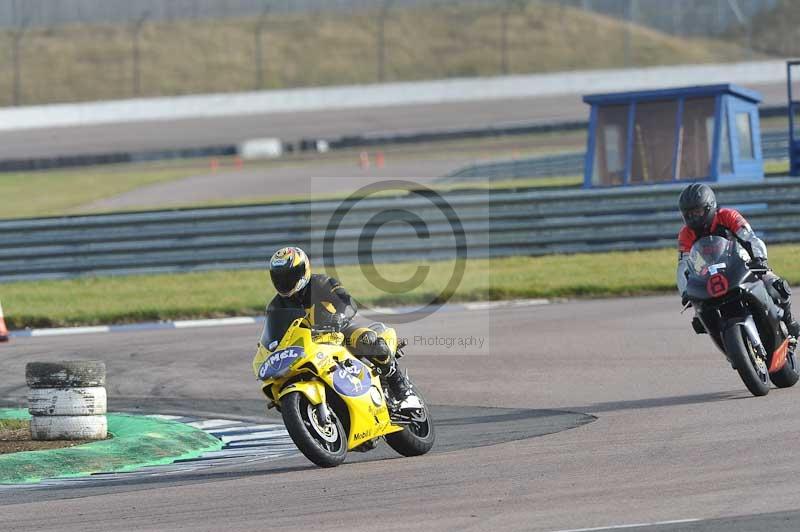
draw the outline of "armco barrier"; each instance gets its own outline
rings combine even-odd
[[[535,177],[546,177],[584,175],[584,151],[568,153],[539,157],[482,163],[468,166],[455,171],[441,179],[442,182],[451,182],[475,180],[496,180],[519,179]],[[789,158],[789,145],[788,136],[785,131],[772,131],[762,133],[762,148],[764,160],[784,160]]]
[[[334,249],[336,264],[448,259],[456,257],[458,235],[465,240],[467,257],[477,257],[627,250],[673,247],[680,222],[675,203],[682,184],[593,190],[536,190],[452,192],[439,196],[399,193],[395,196],[356,201],[335,232],[325,232],[341,203],[334,201],[301,203],[0,221],[0,281],[66,278],[87,275],[126,274],[265,267],[266,258],[278,247],[291,244],[303,246],[317,260],[327,254],[326,244]],[[720,204],[739,206],[767,242],[800,241],[800,180],[777,178],[761,183],[716,186]],[[383,224],[381,214],[408,212],[425,221],[422,233],[418,223]],[[442,214],[452,208],[449,219]]]

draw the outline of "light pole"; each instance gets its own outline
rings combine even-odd
[[[141,33],[145,23],[149,17],[149,11],[145,11],[134,23],[133,28],[132,51],[132,90],[134,96],[140,96],[141,92],[141,58],[140,43]]]
[[[520,13],[524,11],[527,5],[527,0],[507,0],[504,4],[501,13],[501,71],[503,75],[508,75],[510,72],[509,45],[509,19],[514,12]]]
[[[12,101],[14,106],[19,106],[22,100],[21,91],[21,48],[23,39],[29,24],[29,20],[26,16],[21,22],[20,26],[12,32],[12,37],[13,41],[12,48],[13,76],[13,90]]]
[[[256,82],[255,86],[256,90],[263,89],[264,85],[263,51],[263,45],[262,38],[267,20],[268,13],[270,8],[269,4],[265,3],[256,24],[254,36],[255,57],[254,55],[256,78]]]
[[[378,82],[385,82],[386,46],[386,37],[385,32],[386,26],[386,22],[393,0],[384,0],[379,11],[379,17],[377,29],[377,34],[376,38],[377,42],[377,78]]]

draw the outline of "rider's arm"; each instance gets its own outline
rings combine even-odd
[[[688,281],[687,278],[689,269],[688,266],[688,258],[689,254],[685,253],[679,252],[678,266],[677,267],[676,277],[678,293],[682,296],[686,289]]]
[[[744,217],[737,210],[724,208],[719,210],[718,215],[721,224],[731,230],[735,235],[740,244],[746,249],[752,258],[757,259],[767,259],[767,249],[763,241],[756,236],[750,225]]]
[[[335,278],[329,278],[328,282],[328,286],[334,297],[335,302],[334,302],[337,312],[344,314],[348,319],[353,317],[357,312],[357,304],[346,290],[341,285]]]
[[[738,239],[754,259],[767,259],[767,249],[765,244],[761,239],[757,237],[748,224],[746,224],[735,233]]]
[[[689,250],[690,251],[695,239],[694,231],[684,226],[681,230],[678,237],[678,262],[676,274],[676,278],[678,293],[682,296],[686,289],[687,283]]]
[[[266,309],[266,315],[267,315],[274,310],[282,308],[286,308],[283,300],[284,299],[277,295],[273,297],[273,298],[268,305]]]

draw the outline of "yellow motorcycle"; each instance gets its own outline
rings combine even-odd
[[[297,309],[278,309],[268,314],[253,363],[253,369],[260,382],[263,393],[270,402],[269,407],[276,407],[281,413],[287,430],[298,449],[311,461],[321,467],[335,467],[345,460],[348,451],[367,451],[373,449],[381,437],[397,452],[405,456],[425,455],[432,447],[435,439],[434,427],[426,403],[415,390],[414,401],[404,403],[403,408],[384,391],[376,368],[352,355],[344,345],[344,335],[333,326],[309,326],[304,310]],[[403,349],[392,336],[388,342],[393,350]]]

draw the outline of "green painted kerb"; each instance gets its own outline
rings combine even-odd
[[[203,431],[185,424],[142,416],[121,414],[107,414],[108,428],[113,437],[107,440],[61,449],[22,452],[0,455],[0,484],[36,483],[44,479],[78,477],[102,472],[106,473],[131,471],[142,467],[169,464],[175,461],[195,458],[206,452],[220,450],[223,442]],[[0,419],[30,419],[26,410],[0,409]]]

